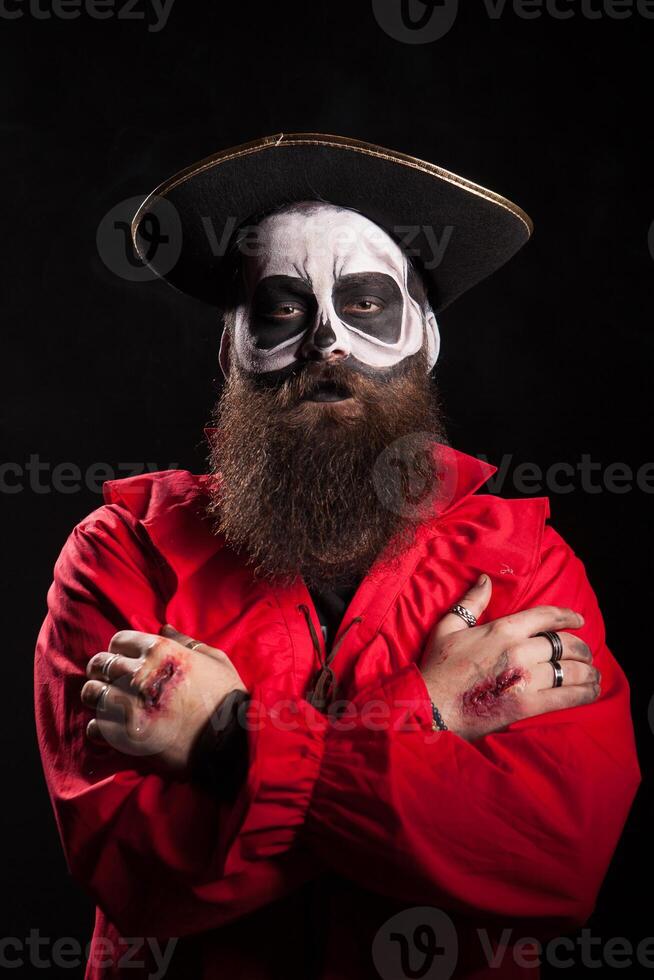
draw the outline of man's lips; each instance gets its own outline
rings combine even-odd
[[[317,385],[309,392],[304,395],[301,400],[306,400],[322,402],[335,402],[344,400],[352,397],[349,391],[341,385],[331,381],[325,381]]]

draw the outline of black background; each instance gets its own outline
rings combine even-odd
[[[109,271],[97,252],[96,232],[103,215],[120,200],[146,193],[168,174],[218,149],[274,132],[314,130],[355,136],[434,161],[515,199],[535,219],[535,237],[508,266],[441,314],[442,354],[437,368],[454,446],[497,463],[511,453],[511,472],[520,462],[577,464],[586,453],[603,468],[620,461],[635,470],[654,459],[649,408],[652,371],[652,259],[647,236],[653,219],[651,94],[653,19],[520,18],[508,7],[500,18],[489,17],[482,3],[468,3],[447,35],[431,44],[409,45],[390,38],[378,25],[369,3],[204,5],[177,0],[165,29],[153,33],[145,20],[37,19],[32,15],[0,20],[3,82],[2,277],[4,283],[2,452],[14,466],[3,487],[2,508],[7,527],[2,703],[6,723],[4,747],[3,936],[72,936],[86,942],[92,929],[92,906],[67,876],[40,768],[32,715],[32,653],[56,556],[72,526],[102,501],[88,487],[63,493],[53,488],[52,468],[65,461],[86,469],[102,461],[121,476],[120,464],[203,468],[202,430],[219,387],[217,324],[211,311],[158,283],[131,283]],[[653,738],[647,719],[652,689],[651,491],[588,493],[577,476],[570,493],[550,493],[553,523],[583,558],[605,615],[609,644],[630,677],[640,760],[646,778],[589,926],[604,942],[621,935],[635,943],[654,933],[651,903],[653,813],[647,782]],[[25,469],[33,453],[46,468],[36,477]],[[499,492],[512,497],[520,493],[508,477]],[[566,975],[586,974],[579,964]]]

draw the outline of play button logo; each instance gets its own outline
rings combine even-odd
[[[372,0],[373,12],[380,27],[392,38],[403,43],[412,44],[422,44],[431,43],[443,37],[452,28],[458,12],[458,0]]]

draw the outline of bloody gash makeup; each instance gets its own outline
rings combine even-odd
[[[309,340],[325,355],[337,350],[372,370],[393,367],[428,343],[428,371],[436,362],[439,350],[439,332],[434,313],[426,302],[421,304],[409,291],[410,266],[406,255],[385,231],[366,217],[354,211],[318,202],[303,202],[266,217],[239,241],[243,296],[234,313],[233,352],[243,369],[260,374],[287,369],[300,358],[303,345]],[[226,359],[221,345],[221,365],[226,375]]]
[[[182,664],[174,657],[167,657],[148,679],[147,683],[142,693],[142,699],[145,710],[149,713],[160,710],[164,708],[172,687],[177,686],[183,675]]]
[[[462,708],[465,713],[485,716],[502,709],[503,705],[503,699],[507,692],[525,680],[524,672],[518,668],[511,668],[504,671],[498,676],[477,684],[465,692],[462,698]]]

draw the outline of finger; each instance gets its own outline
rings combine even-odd
[[[109,645],[109,652],[132,658],[140,658],[133,672],[134,683],[141,688],[148,678],[152,674],[167,660],[172,659],[177,664],[181,663],[180,656],[181,652],[179,644],[172,637],[129,630],[122,630],[113,636]]]
[[[555,631],[580,628],[584,623],[584,619],[581,614],[572,609],[561,607],[542,605],[501,617],[480,628],[490,633],[497,633],[501,635],[503,643],[532,637],[538,632],[546,630]]]
[[[101,727],[98,722],[97,718],[93,717],[88,723],[86,730],[86,734],[90,741],[98,743],[105,743],[106,741],[103,736]]]
[[[574,660],[565,659],[558,662],[563,674],[563,681],[561,686],[572,686],[599,683],[601,678],[600,672],[594,666]],[[530,688],[537,690],[545,690],[553,687],[554,675],[553,663],[537,663],[531,670],[531,679]]]
[[[165,637],[173,640],[188,648],[200,653],[211,656],[215,659],[219,659],[225,656],[224,652],[212,647],[185,634],[179,631],[170,624],[165,624],[161,630],[161,635]]]
[[[173,640],[188,648],[193,649],[200,645],[202,645],[201,642],[188,635],[181,632],[170,624],[165,624],[160,631],[161,635]]]
[[[553,650],[551,642],[545,637],[534,636],[520,642],[511,647],[512,660],[524,666],[529,666],[551,660]],[[579,661],[588,664],[592,663],[593,658],[592,652],[586,643],[578,637],[562,631],[558,633],[563,646],[562,659]]]
[[[90,659],[87,665],[86,673],[89,678],[107,681],[113,681],[126,674],[132,674],[138,669],[140,660],[132,657],[126,657],[106,651],[101,651]]]
[[[524,717],[531,717],[550,712],[592,703],[599,697],[601,690],[601,684],[591,684],[567,685],[557,688],[550,688],[530,693],[525,692],[522,696],[521,704],[524,711]]]
[[[94,679],[88,681],[82,686],[81,699],[85,706],[98,711],[99,715],[119,717],[124,715],[125,711],[129,709],[134,702],[134,696],[124,690],[120,690],[112,685]],[[106,688],[106,694],[102,694]]]
[[[478,618],[486,608],[490,600],[492,592],[492,585],[489,575],[482,574],[475,583],[462,597],[458,603]],[[434,631],[434,635],[438,638],[460,630],[470,629],[469,625],[456,613],[449,612],[441,618]]]
[[[121,630],[114,634],[109,643],[107,652],[116,653],[127,657],[136,658],[147,655],[151,648],[161,641],[161,637],[156,634],[147,633],[134,630]]]

